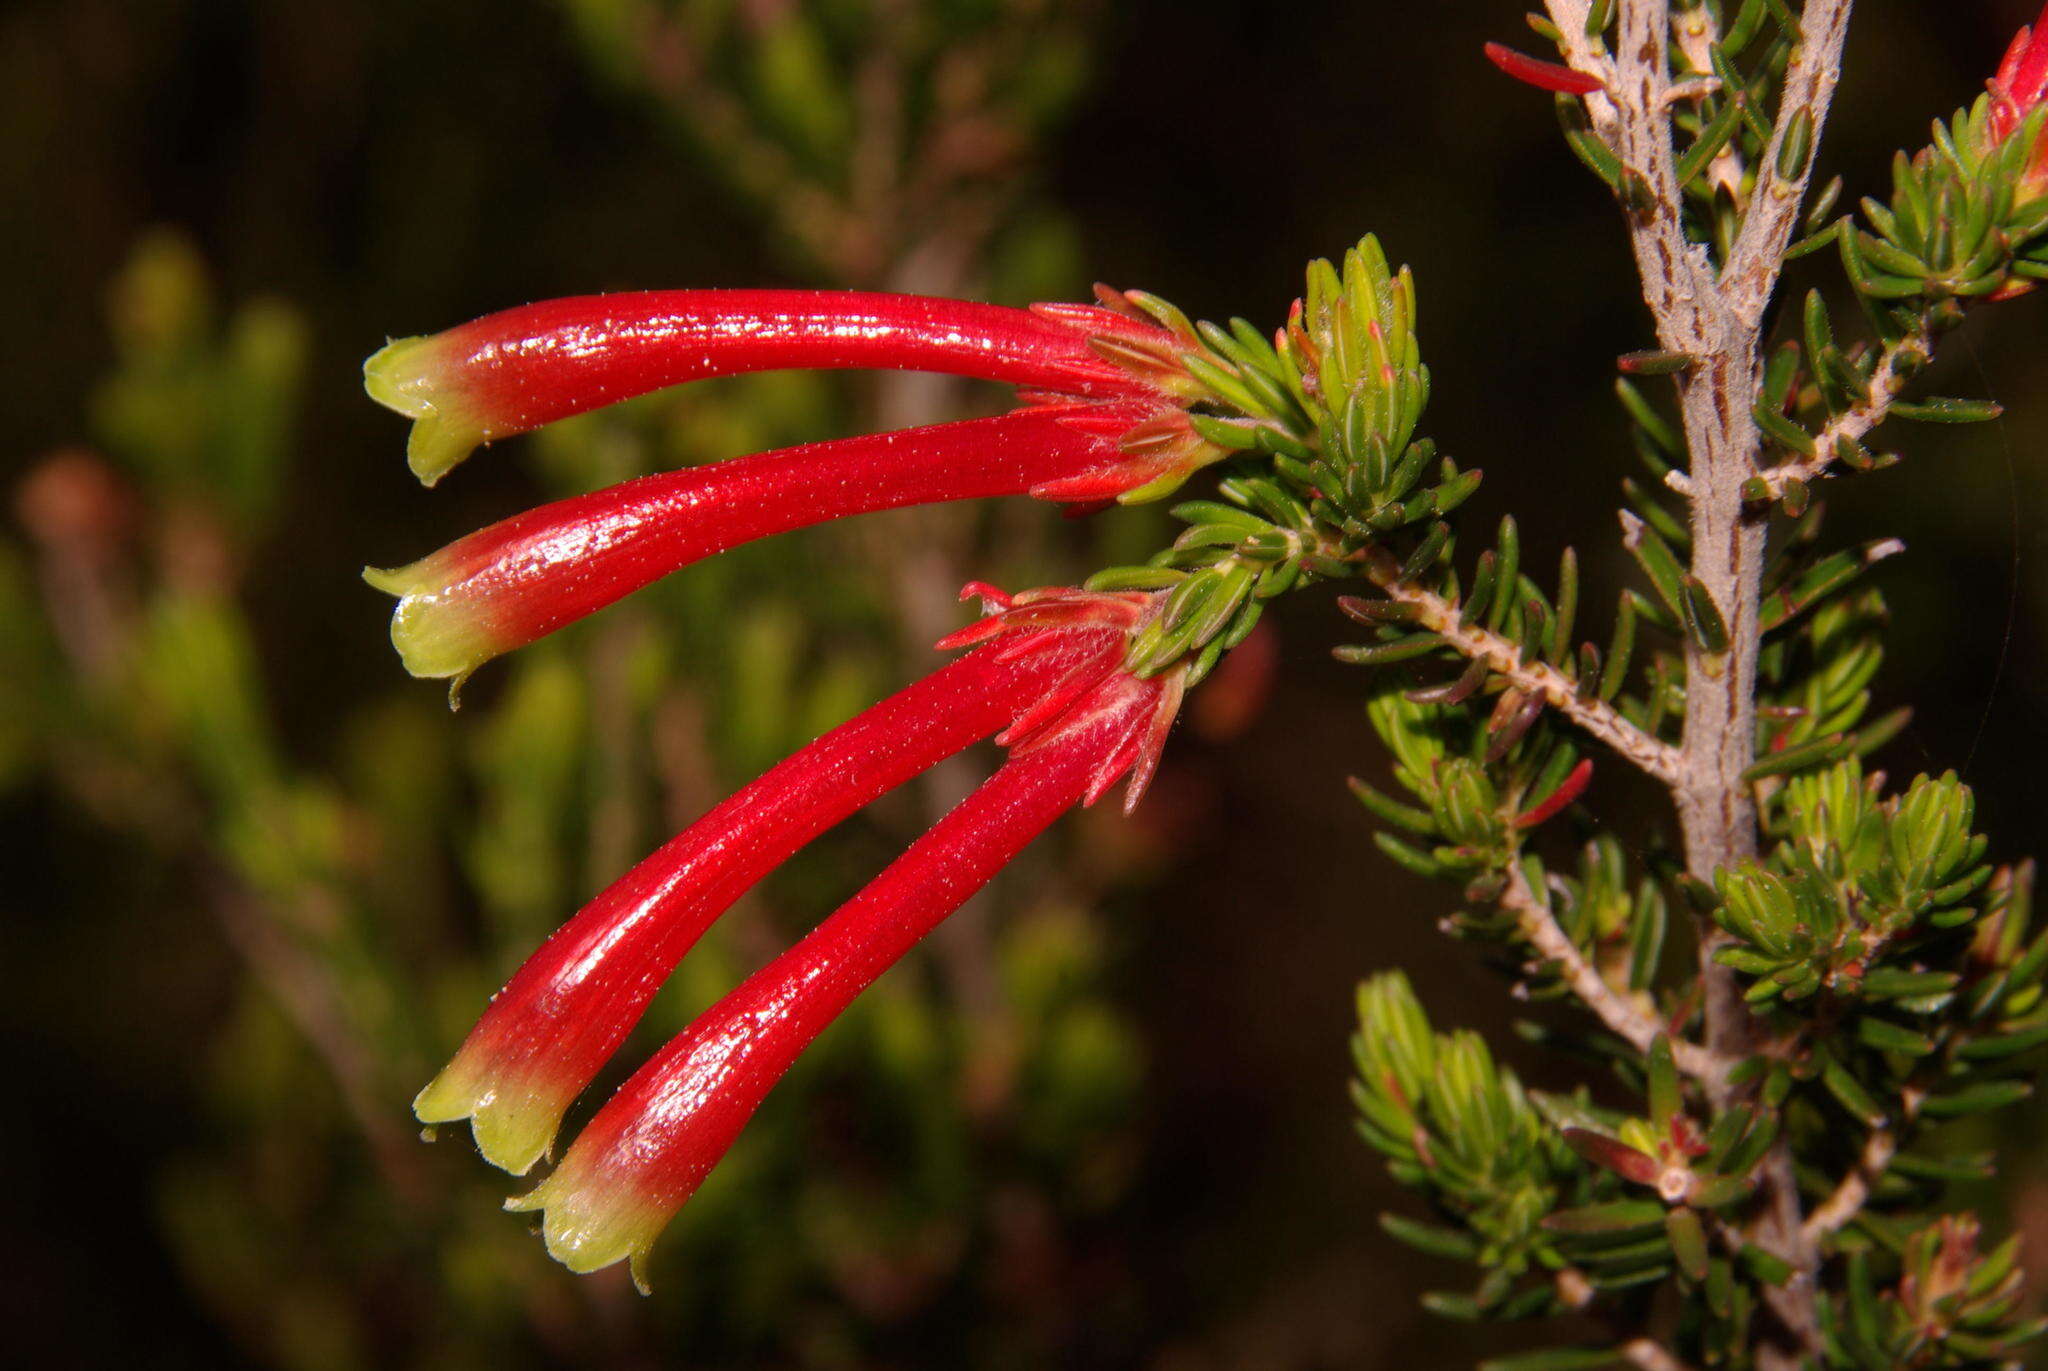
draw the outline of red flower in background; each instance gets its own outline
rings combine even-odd
[[[2011,43],[1996,74],[1987,83],[1991,99],[1987,129],[1990,143],[1994,146],[2013,136],[2048,97],[2048,4],[2032,26],[2021,26]],[[2035,196],[2048,189],[2048,141],[2037,142],[2023,180],[2026,190]]]
[[[813,742],[710,812],[593,900],[528,959],[414,1107],[429,1124],[469,1118],[484,1156],[519,1174],[548,1152],[565,1111],[617,1049],[682,956],[735,899],[805,844],[877,797],[991,733],[1011,751],[1000,769],[839,912],[728,996],[629,1080],[579,1137],[554,1173],[511,1207],[544,1209],[549,1250],[578,1271],[641,1258],[796,1056],[854,997],[1062,814],[1130,774],[1129,805],[1149,783],[1188,676],[1183,662],[1140,676],[1127,667],[1133,639],[1158,620],[1169,594],[1048,589],[1010,596],[976,584],[988,615],[939,645],[973,651]],[[1133,302],[1105,290],[1102,306],[1038,306],[1029,311],[917,297],[823,292],[685,291],[577,298],[506,311],[434,336],[394,341],[365,365],[370,394],[416,420],[408,451],[414,470],[430,485],[480,443],[688,379],[789,366],[923,368],[1019,384],[1021,407],[1005,415],[808,445],[640,479],[507,518],[411,565],[365,576],[400,597],[391,634],[414,675],[462,678],[488,658],[536,639],[694,561],[756,538],[868,510],[1008,494],[1091,504],[1163,494],[1222,453],[1190,428],[1184,406],[1202,392],[1183,369],[1186,336],[1119,309]]]

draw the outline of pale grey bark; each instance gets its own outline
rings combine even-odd
[[[1602,80],[1605,89],[1585,98],[1592,126],[1648,191],[1630,211],[1630,240],[1660,346],[1696,359],[1676,380],[1690,466],[1685,481],[1673,483],[1690,502],[1692,573],[1710,594],[1729,630],[1726,651],[1687,648],[1687,707],[1673,790],[1689,873],[1700,881],[1757,853],[1757,804],[1743,774],[1754,761],[1760,588],[1765,553],[1765,521],[1744,499],[1743,487],[1764,470],[1753,408],[1761,383],[1762,319],[1777,288],[1785,250],[1800,217],[1819,139],[1837,83],[1852,0],[1808,0],[1771,137],[1757,164],[1743,224],[1724,269],[1717,272],[1703,247],[1685,240],[1670,110],[1697,90],[1673,85],[1668,54],[1674,34],[1670,0],[1622,0],[1614,50],[1606,51],[1584,35],[1589,0],[1547,0],[1550,17],[1563,33],[1569,64]],[[1757,1216],[1738,1234],[1791,1262],[1795,1278],[1767,1295],[1784,1335],[1758,1350],[1760,1365],[1792,1365],[1817,1349],[1815,1235],[1803,1219],[1788,1148],[1781,1142],[1763,1163]],[[1704,922],[1699,929],[1708,1052],[1735,1059],[1769,1048],[1762,1026],[1742,1000],[1731,974],[1710,959],[1723,938]],[[1805,126],[1809,150],[1803,160],[1780,157],[1796,121]],[[1884,357],[1872,402],[1888,404],[1897,354]],[[1882,409],[1850,423],[1837,422],[1849,436],[1861,436]],[[1707,1083],[1715,1104],[1728,1103],[1726,1082]],[[1771,470],[1782,481],[1810,473]]]

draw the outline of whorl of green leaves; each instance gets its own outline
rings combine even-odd
[[[1948,121],[1935,121],[1930,145],[1911,157],[1902,152],[1894,156],[1892,197],[1888,203],[1867,197],[1860,206],[1874,233],[1843,220],[1836,237],[1853,286],[1866,299],[1887,301],[1985,297],[2004,289],[2013,277],[2035,278],[2048,273],[2048,201],[2023,193],[2025,173],[2048,113],[2037,109],[2004,142],[1991,142],[1991,99],[1987,95]]]
[[[1831,1364],[1866,1371],[1891,1371],[1895,1368],[1946,1368],[2017,1366],[2028,1344],[2048,1333],[2048,1319],[2020,1319],[2024,1279],[2018,1265],[2019,1239],[2016,1234],[1987,1255],[1978,1254],[1977,1225],[1970,1219],[1945,1216],[1906,1237],[1900,1259],[1901,1272],[1894,1287],[1880,1290],[1868,1253],[1860,1251],[1849,1256],[1846,1297],[1822,1305]]]
[[[1387,1214],[1381,1222],[1392,1236],[1432,1255],[1477,1262],[1488,1271],[1478,1295],[1431,1297],[1443,1312],[1527,1316],[1550,1310],[1553,1293],[1547,1284],[1537,1284],[1509,1302],[1515,1281],[1534,1266],[1555,1266],[1556,1239],[1541,1226],[1560,1198],[1585,1180],[1585,1168],[1545,1123],[1512,1071],[1496,1065],[1483,1038],[1470,1031],[1435,1033],[1403,973],[1392,970],[1369,979],[1357,992],[1358,1030],[1352,1041],[1355,1075],[1352,1090],[1360,1133],[1387,1158],[1390,1172],[1402,1183],[1424,1189],[1462,1227],[1450,1230]]]
[[[1969,423],[1998,417],[2001,407],[1988,401],[1936,396],[1904,400],[1898,394],[1927,363],[1937,337],[1960,323],[1966,303],[2022,292],[2048,274],[2048,195],[2031,182],[2030,163],[2048,123],[2048,110],[2035,109],[2004,141],[1992,140],[1992,102],[1988,96],[1933,127],[1931,143],[1915,154],[1894,156],[1890,199],[1864,198],[1859,205],[1866,228],[1849,213],[1822,227],[1834,197],[1827,195],[1808,218],[1809,235],[1788,252],[1794,258],[1834,244],[1852,294],[1875,335],[1874,342],[1839,342],[1829,308],[1818,290],[1807,293],[1797,337],[1784,341],[1775,355],[1754,417],[1768,440],[1787,460],[1870,471],[1897,459],[1870,451],[1854,433],[1835,431],[1841,417],[1867,409],[1922,422]],[[1777,493],[1759,478],[1755,498],[1767,501],[1782,493],[1792,514],[1803,512],[1804,484]]]
[[[1499,876],[1519,851],[1518,820],[1551,799],[1567,781],[1581,757],[1574,736],[1542,719],[1526,722],[1505,748],[1495,720],[1499,707],[1482,717],[1461,704],[1430,700],[1428,691],[1402,691],[1397,684],[1383,683],[1367,705],[1372,725],[1395,758],[1394,779],[1420,804],[1399,802],[1355,777],[1350,783],[1355,796],[1390,829],[1374,835],[1381,849],[1406,868],[1429,877],[1491,877],[1487,888],[1497,889]]]
[[[1413,434],[1428,397],[1428,372],[1419,360],[1412,281],[1405,268],[1393,274],[1377,241],[1370,236],[1345,255],[1343,268],[1316,261],[1289,325],[1270,342],[1247,320],[1198,324],[1158,297],[1132,292],[1130,303],[1182,340],[1181,363],[1203,393],[1188,421],[1199,436],[1239,456],[1222,465],[1216,500],[1189,501],[1171,511],[1187,528],[1144,566],[1111,567],[1089,580],[1094,589],[1169,589],[1173,592],[1159,621],[1131,646],[1130,669],[1149,676],[1192,656],[1191,680],[1198,680],[1255,626],[1267,600],[1312,580],[1357,575],[1357,556],[1371,548],[1410,558],[1420,549],[1440,550],[1448,533],[1439,520],[1476,490],[1480,473],[1463,471]]]
[[[1787,1031],[1802,1026],[1791,1014],[1818,1015],[1834,1026],[1791,1064],[1795,1080],[1817,1082],[1825,1096],[1865,1127],[1889,1127],[1902,1135],[1921,1118],[1947,1118],[2017,1103],[2032,1091],[2010,1068],[2008,1059],[2048,1039],[2048,1013],[2039,1012],[2040,976],[2048,961],[2048,934],[2027,942],[2031,869],[1995,871],[1984,859],[1989,840],[1973,831],[1972,793],[1953,776],[1917,778],[1903,794],[1882,796],[1880,780],[1851,760],[1788,783],[1775,809],[1779,842],[1765,860],[1719,874],[1713,918],[1734,939],[1714,956],[1740,974],[1752,1004],[1775,1007]]]
[[[1145,567],[1114,567],[1090,577],[1087,588],[1098,590],[1171,590],[1162,615],[1134,639],[1126,661],[1131,671],[1148,677],[1191,655],[1190,686],[1204,678],[1224,653],[1240,644],[1258,624],[1267,602],[1300,584],[1314,535],[1306,511],[1269,485],[1246,490],[1241,481],[1225,478],[1224,493],[1236,490],[1249,506],[1271,513],[1271,519],[1240,505],[1215,501],[1190,501],[1174,507],[1171,514],[1189,526]]]
[[[1919,938],[1968,923],[1979,911],[1964,902],[1988,881],[1992,870],[1980,860],[1989,840],[1969,832],[1972,798],[1951,774],[1936,782],[1921,776],[1905,795],[1879,802],[1854,760],[1792,782],[1785,803],[1790,838],[1775,850],[1766,864],[1750,863],[1718,874],[1715,920],[1739,941],[1715,954],[1718,961],[1753,979],[1747,994],[1753,1003],[1803,999],[1822,990],[1842,1000],[1887,999],[1892,978],[1879,975],[1875,990],[1866,989],[1870,975],[1914,957]],[[1946,997],[1907,996],[1910,1004],[1936,1010]]]
[[[1403,974],[1389,971],[1367,980],[1359,989],[1353,1096],[1360,1133],[1384,1156],[1394,1178],[1425,1195],[1449,1227],[1386,1213],[1381,1224],[1392,1237],[1432,1257],[1475,1264],[1481,1272],[1473,1291],[1427,1296],[1431,1309],[1458,1318],[1516,1319],[1562,1313],[1601,1293],[1629,1301],[1667,1277],[1704,1290],[1733,1346],[1753,1300],[1736,1281],[1732,1259],[1709,1252],[1707,1227],[1746,1201],[1754,1187],[1747,1177],[1775,1136],[1775,1119],[1747,1109],[1730,1110],[1708,1131],[1695,1125],[1668,1048],[1660,1041],[1633,1085],[1643,1096],[1646,1112],[1638,1117],[1594,1105],[1584,1091],[1564,1097],[1525,1091],[1512,1071],[1496,1064],[1482,1038],[1469,1032],[1435,1033]],[[1585,1348],[1579,1361],[1503,1361],[1496,1365],[1605,1365]]]
[[[1555,673],[1580,699],[1605,705],[1650,739],[1672,735],[1683,719],[1682,658],[1675,643],[1653,641],[1641,631],[1645,626],[1673,638],[1693,637],[1711,652],[1727,648],[1726,617],[1684,567],[1689,535],[1682,512],[1673,509],[1664,479],[1676,466],[1682,446],[1676,431],[1626,379],[1617,391],[1631,419],[1638,452],[1653,480],[1624,480],[1623,541],[1642,573],[1644,589],[1623,588],[1613,621],[1595,642],[1578,638],[1583,616],[1579,557],[1572,547],[1561,551],[1551,591],[1526,567],[1520,528],[1512,516],[1501,519],[1493,547],[1480,551],[1465,574],[1458,569],[1452,525],[1439,520],[1401,560],[1378,556],[1372,575],[1384,589],[1422,592],[1445,605],[1458,629],[1478,631],[1496,641],[1517,663]],[[1346,611],[1375,630],[1372,641],[1335,650],[1340,661],[1375,667],[1408,662],[1407,675],[1439,666],[1453,673],[1418,688],[1417,698],[1455,705],[1475,698],[1497,704],[1489,723],[1490,747],[1509,745],[1543,710],[1526,685],[1483,665],[1449,640],[1441,622],[1418,625],[1412,603],[1397,596],[1384,601],[1344,601]]]

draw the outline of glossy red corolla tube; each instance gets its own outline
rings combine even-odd
[[[615,1051],[682,956],[734,900],[809,841],[886,792],[982,738],[1013,726],[1034,704],[1101,681],[1118,664],[1127,639],[1117,627],[1083,619],[983,646],[827,733],[703,816],[592,901],[531,956],[490,1005],[455,1057],[414,1102],[423,1123],[469,1120],[484,1157],[520,1175],[548,1151],[566,1109]]]
[[[1181,412],[1133,403],[1045,405],[994,417],[824,442],[651,476],[534,509],[487,527],[403,568],[365,571],[370,583],[399,597],[390,634],[408,670],[417,676],[461,679],[494,656],[525,645],[699,559],[759,538],[859,513],[913,505],[1028,493],[1051,499],[1098,501],[1180,478],[1219,454],[1192,432]]]
[[[364,377],[372,398],[415,420],[407,454],[414,473],[430,486],[478,445],[681,382],[764,370],[853,368],[922,370],[983,378],[1068,397],[1117,397],[1157,391],[1177,349],[1172,334],[1116,310],[1072,304],[1019,309],[942,298],[858,292],[771,290],[675,290],[569,297],[501,311],[436,334],[395,340],[368,360]]]
[[[1987,130],[1993,146],[2012,136],[2035,110],[2048,100],[2048,4],[2033,26],[2021,26],[2011,43],[1996,74],[1986,83],[1992,99]],[[2034,197],[2048,190],[2048,138],[2036,147],[2023,180],[2023,188]]]
[[[588,1271],[629,1259],[642,1281],[644,1259],[658,1234],[726,1151],[769,1090],[800,1054],[867,986],[983,885],[1064,811],[1092,800],[1135,766],[1134,786],[1149,775],[1180,698],[1184,668],[1143,680],[1116,666],[1061,694],[1059,706],[1010,731],[1011,755],[1001,768],[869,885],[810,934],[706,1012],[620,1088],[572,1145],[559,1167],[531,1193],[508,1202],[509,1209],[544,1210],[543,1229],[551,1254],[574,1270]],[[1142,621],[1150,596],[1088,596],[1065,590],[998,604],[997,627],[982,637],[1033,631],[1050,614]]]

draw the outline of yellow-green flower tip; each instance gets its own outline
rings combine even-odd
[[[650,1293],[646,1262],[656,1239],[672,1217],[672,1211],[654,1203],[618,1180],[596,1181],[579,1174],[572,1158],[531,1192],[505,1200],[505,1209],[516,1212],[543,1210],[542,1231],[548,1254],[574,1273],[588,1274],[627,1260],[635,1286],[644,1294]]]
[[[460,1057],[418,1094],[412,1108],[422,1124],[432,1125],[470,1120],[473,1139],[482,1157],[512,1175],[525,1175],[549,1153],[567,1103],[545,1097],[538,1091],[509,1089],[502,1084],[481,1084],[465,1071]]]
[[[422,484],[431,487],[491,436],[489,428],[476,419],[447,383],[446,348],[438,335],[395,339],[370,357],[364,364],[364,386],[371,398],[414,421],[407,443],[407,464]]]
[[[409,674],[422,679],[450,679],[456,687],[484,663],[506,651],[508,645],[484,626],[473,602],[450,596],[446,577],[431,556],[406,566],[392,569],[365,567],[362,579],[375,588],[398,597],[390,628],[391,640]]]

